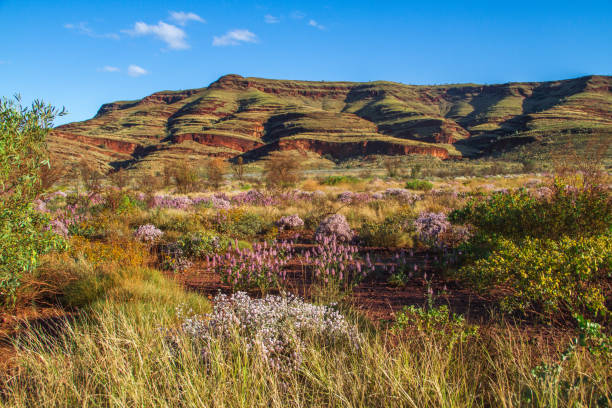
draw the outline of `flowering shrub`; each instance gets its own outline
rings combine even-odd
[[[433,189],[429,192],[431,196],[442,197],[446,197],[454,199],[459,197],[459,193],[458,192],[454,190],[440,189]]]
[[[199,197],[192,199],[193,205],[201,205],[217,209],[222,209],[226,210],[231,208],[231,202],[222,197],[212,196],[210,197]]]
[[[318,240],[325,237],[330,238],[332,237],[341,241],[350,241],[353,237],[353,233],[345,217],[340,214],[333,214],[324,219],[318,226],[316,230],[316,235]]]
[[[338,197],[338,201],[345,204],[357,203],[361,204],[362,203],[366,203],[372,201],[372,196],[367,193],[357,193],[348,191],[341,193]]]
[[[324,191],[318,190],[316,190],[310,193],[304,192],[302,193],[306,194],[309,194],[309,197],[313,200],[322,200],[326,198],[326,195]]]
[[[442,242],[442,237],[451,227],[451,225],[444,213],[422,212],[414,222],[414,225],[418,236],[421,241],[437,246],[441,246]]]
[[[486,259],[481,259],[461,269],[461,273],[478,288],[485,290],[495,285],[503,285],[510,289],[512,293],[504,298],[501,305],[508,311],[518,310],[523,311],[536,309],[549,313],[561,310],[580,312],[584,310],[594,313],[605,311],[605,300],[601,285],[612,269],[612,237],[608,236],[573,239],[566,237],[558,241],[527,238],[519,243],[503,238],[499,243],[499,249]]]
[[[271,287],[278,286],[280,281],[285,279],[285,273],[283,268],[293,253],[293,247],[285,241],[281,243],[275,242],[269,246],[265,241],[263,244],[255,243],[252,249],[239,249],[237,242],[234,249],[227,252],[223,255],[215,254],[208,261],[209,270],[213,270],[220,275],[223,282],[237,289],[247,289],[258,288],[263,291]]]
[[[136,239],[142,241],[151,243],[157,241],[163,235],[163,231],[162,231],[151,224],[146,224],[138,227],[134,235]]]
[[[294,190],[287,192],[281,192],[276,195],[276,198],[282,202],[288,202],[307,201],[307,202],[323,198],[325,198],[325,193],[319,190],[311,191]]]
[[[334,286],[346,289],[357,283],[366,276],[369,271],[373,271],[374,267],[368,254],[364,263],[356,257],[358,247],[341,243],[332,236],[317,236],[318,244],[311,250],[305,252],[304,256],[306,264],[311,262],[314,266],[314,279],[326,285]]]
[[[88,215],[85,208],[81,206],[78,204],[71,204],[67,205],[62,209],[58,209],[52,216],[53,218],[50,223],[48,228],[55,233],[65,238],[69,235],[77,235],[81,232],[80,228],[80,224],[88,218]]]
[[[354,193],[350,191],[348,191],[341,193],[338,197],[338,201],[345,204],[350,204],[353,200],[353,195]]]
[[[183,196],[176,196],[158,195],[153,198],[153,207],[163,208],[186,209],[193,205],[193,201],[187,197]]]
[[[243,292],[238,292],[228,297],[221,293],[214,298],[214,308],[212,313],[205,317],[191,317],[183,319],[182,331],[200,343],[203,348],[204,359],[209,355],[211,346],[215,342],[222,346],[229,344],[237,337],[247,342],[248,352],[257,353],[274,369],[297,369],[301,364],[303,351],[309,341],[324,347],[336,346],[341,343],[349,344],[356,347],[360,344],[360,337],[356,329],[336,310],[328,306],[313,305],[291,295],[281,296],[267,296],[262,299],[253,299]]]
[[[385,197],[395,199],[406,204],[412,204],[417,201],[420,197],[416,194],[408,190],[399,188],[387,188],[383,193]]]
[[[285,216],[281,217],[276,223],[280,230],[281,229],[294,229],[299,228],[304,226],[304,222],[296,213],[295,215]]]
[[[231,208],[231,202],[223,198],[217,197],[212,197],[211,200],[211,204],[213,208],[218,209],[227,209]]]
[[[53,200],[49,197],[51,196],[47,196],[45,197],[39,198],[33,201],[33,209],[39,212],[43,213],[47,213],[49,214],[53,212],[46,206]]]
[[[263,193],[257,190],[250,190],[247,192],[240,193],[232,197],[232,202],[238,205],[251,205],[268,206],[276,204],[276,200],[271,196]]]
[[[60,236],[65,238],[68,237],[69,233],[68,227],[64,221],[60,219],[54,219],[49,222],[48,229],[54,233]]]

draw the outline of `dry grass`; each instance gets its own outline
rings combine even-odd
[[[4,391],[2,402],[12,407],[118,406],[209,407],[287,407],[315,407],[328,406],[351,407],[431,407],[540,406],[552,407],[595,406],[596,399],[611,392],[610,374],[604,362],[581,350],[562,364],[560,373],[540,381],[531,375],[531,369],[541,361],[554,362],[559,360],[559,350],[523,335],[513,327],[491,332],[460,342],[435,335],[413,333],[399,339],[382,332],[363,331],[366,339],[359,351],[351,348],[331,349],[313,344],[305,350],[304,362],[298,370],[274,372],[259,356],[247,352],[243,339],[236,338],[229,344],[213,346],[207,363],[188,338],[179,333],[173,347],[165,339],[160,327],[171,328],[178,324],[172,308],[186,301],[184,293],[174,291],[174,298],[164,296],[165,304],[150,296],[126,303],[117,298],[102,303],[62,329],[56,337],[33,331],[32,336],[20,342],[16,371],[3,375]],[[576,384],[566,390],[563,383]],[[207,308],[200,302],[200,312]]]

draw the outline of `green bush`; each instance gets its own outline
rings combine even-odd
[[[16,292],[22,275],[33,271],[37,267],[39,254],[61,246],[63,242],[59,237],[46,230],[48,219],[34,210],[32,202],[41,191],[40,171],[43,166],[49,166],[45,141],[46,135],[51,128],[55,117],[58,113],[56,109],[36,100],[30,108],[21,106],[19,98],[15,100],[3,99],[0,103],[0,304],[14,304]]]
[[[378,247],[396,247],[406,243],[409,239],[407,226],[412,225],[409,221],[413,218],[411,214],[403,212],[388,217],[382,222],[377,222],[367,221],[363,222],[359,231],[359,236],[366,245]]]
[[[511,292],[502,299],[502,308],[507,311],[541,311],[548,314],[560,311],[602,313],[607,313],[603,291],[601,286],[606,278],[612,277],[612,238],[609,234],[596,237],[564,238],[557,240],[527,238],[518,242],[503,238],[497,242],[498,248],[488,257],[461,268],[460,274],[478,288],[484,291],[498,285],[506,288]]]
[[[320,183],[324,185],[327,185],[332,186],[344,183],[352,184],[356,183],[360,181],[360,179],[356,177],[348,175],[344,175],[340,176],[329,176],[323,179]]]
[[[417,333],[426,335],[446,341],[453,346],[457,341],[461,342],[468,338],[477,334],[477,327],[467,324],[464,317],[451,312],[446,304],[437,307],[433,305],[426,307],[419,307],[412,305],[410,306],[404,306],[402,310],[398,312],[392,328],[396,333],[404,331],[408,328],[417,332]]]
[[[406,183],[405,187],[406,189],[417,190],[428,191],[432,189],[434,185],[430,182],[425,180],[412,179],[414,180],[408,180]]]
[[[146,209],[146,204],[144,201],[140,200],[132,194],[126,192],[109,190],[105,197],[106,199],[103,205],[100,206],[103,208],[107,208],[113,211],[114,213],[119,214],[130,212],[137,209]]]
[[[559,239],[564,236],[591,236],[606,233],[612,226],[612,201],[609,195],[605,190],[597,188],[589,188],[576,190],[562,185],[555,185],[552,189],[552,195],[548,198],[537,198],[522,190],[505,194],[501,193],[494,194],[486,200],[478,199],[473,199],[462,209],[452,212],[449,217],[453,222],[468,223],[476,227],[481,233],[498,235],[518,241],[524,237]]]
[[[185,235],[179,238],[178,243],[179,248],[182,250],[184,255],[191,258],[203,258],[208,255],[211,255],[220,251],[227,249],[230,244],[230,240],[229,239],[208,231],[203,231]]]
[[[218,214],[215,222],[217,231],[221,234],[228,235],[232,237],[242,239],[251,238],[257,235],[263,234],[270,230],[273,226],[271,223],[265,221],[260,215],[239,209],[233,209],[225,211],[220,211]]]

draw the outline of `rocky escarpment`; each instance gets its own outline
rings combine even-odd
[[[101,167],[118,166],[140,162],[150,164],[163,157],[165,161],[213,156],[230,158],[241,155],[249,159],[257,159],[275,150],[306,150],[340,159],[376,154],[396,155],[425,154],[444,159],[489,152],[497,147],[509,148],[530,141],[547,132],[612,131],[612,76],[594,76],[547,82],[511,83],[493,85],[461,84],[457,85],[417,86],[381,81],[367,83],[276,80],[226,75],[204,88],[158,92],[139,100],[103,104],[93,119],[61,126],[55,129],[50,139],[51,149],[68,159],[84,158],[96,161]]]

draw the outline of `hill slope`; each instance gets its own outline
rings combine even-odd
[[[365,83],[274,80],[226,75],[205,88],[177,91],[162,91],[135,101],[120,101],[103,105],[94,118],[57,127],[50,136],[50,150],[68,159],[83,157],[103,167],[131,166],[143,169],[152,168],[154,163],[208,156],[258,158],[273,150],[301,149],[340,158],[373,154],[428,154],[443,158],[473,156],[495,148],[500,137],[506,146],[533,140],[539,136],[556,132],[612,132],[612,76],[592,76],[549,82],[510,83],[495,85],[461,84],[457,85],[417,86],[381,81]]]

